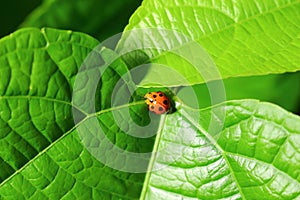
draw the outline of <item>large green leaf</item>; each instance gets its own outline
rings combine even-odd
[[[138,198],[144,177],[144,173],[134,174],[116,170],[108,167],[91,155],[92,149],[106,144],[91,137],[96,133],[85,128],[87,123],[96,116],[99,121],[99,125],[112,143],[122,149],[132,151],[151,152],[153,138],[137,139],[124,133],[121,129],[116,126],[111,113],[110,98],[114,85],[127,70],[122,61],[116,60],[108,66],[104,65],[115,56],[113,52],[104,48],[97,49],[98,41],[84,34],[50,29],[37,29],[31,28],[18,31],[0,40],[0,142],[1,146],[0,155],[0,197],[6,199],[59,199],[63,198],[68,199],[103,199],[118,198],[127,199]],[[142,124],[148,124],[149,118],[141,118],[141,113],[136,109],[141,107],[131,109],[132,119]],[[92,82],[98,91],[88,97]],[[98,76],[102,72],[100,80],[88,79],[91,73]],[[84,74],[88,76],[81,76],[82,80],[76,80],[77,74]],[[142,109],[146,111],[146,104]],[[106,66],[106,71],[101,70]]]
[[[21,27],[39,27],[37,28],[47,27],[73,30],[87,33],[101,40],[107,39],[109,37],[122,31],[130,16],[141,2],[141,0],[131,0],[123,1],[115,0],[111,1],[97,0],[87,0],[83,1],[79,0],[44,0],[43,4],[31,13],[22,24]]]
[[[157,137],[157,143],[155,151],[160,152],[153,159],[150,166],[153,171],[148,173],[145,183],[141,199],[300,199],[300,118],[287,112],[272,104],[249,100],[241,100],[239,101],[232,101],[203,110],[197,110],[184,106],[175,113],[166,117],[162,132]]]
[[[191,84],[201,83],[213,79],[242,76],[261,75],[273,73],[293,72],[299,70],[300,50],[300,17],[298,13],[300,6],[300,2],[296,0],[262,1],[249,0],[235,1],[226,0],[217,2],[209,0],[205,1],[173,0],[159,0],[155,1],[145,0],[140,8],[135,12],[126,28],[127,33],[123,37],[119,45],[119,51],[123,52],[127,50],[140,49],[148,54],[148,62],[167,65],[170,70],[176,70]],[[180,80],[174,83],[174,76],[159,76],[158,69],[150,69],[145,82],[150,82],[155,76],[161,82],[170,86],[186,85],[187,83]],[[209,71],[200,70],[201,77],[195,61],[206,59],[207,55],[201,51],[200,47],[196,47],[192,40],[203,47],[212,58],[220,75],[212,70],[213,63],[204,65]]]

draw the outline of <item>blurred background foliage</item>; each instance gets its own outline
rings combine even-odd
[[[142,0],[43,0],[11,0],[1,2],[0,13],[0,36],[2,37],[9,34],[22,27],[48,27],[78,31],[86,33],[102,41],[113,35],[121,32],[128,23],[130,17],[142,2]],[[296,114],[300,114],[300,72],[289,73],[278,75],[269,75],[253,77],[243,77],[231,78],[224,80],[227,99],[234,99],[253,98],[274,103]],[[210,96],[205,84],[194,85],[193,88],[198,94],[200,107],[205,107],[210,105]],[[186,94],[188,100],[188,91]],[[185,93],[183,88],[182,93]]]
[[[278,105],[289,111],[299,115],[300,113],[300,72],[295,73],[275,74],[261,76],[241,77],[230,78],[223,80],[226,96],[226,100],[243,99],[258,99],[262,101],[270,102]],[[205,84],[200,84],[192,87],[197,95],[198,101],[198,107],[203,108],[212,104],[210,100],[211,96],[208,89]],[[188,99],[192,99],[193,99],[193,95],[189,98],[189,90],[184,88],[181,92],[181,96],[185,96],[185,102],[191,106],[196,104],[192,101],[188,103]]]
[[[128,23],[130,17],[141,3],[143,0],[64,0],[21,0],[23,1],[15,0],[1,2],[1,11],[0,9],[1,19],[0,23],[1,29],[1,37],[10,33],[21,27],[39,27],[37,28],[47,27],[84,32],[96,38],[101,41],[117,33],[120,33]]]
[[[42,0],[21,0],[23,1],[15,0],[11,0],[9,1],[3,1],[1,2],[0,11],[0,37],[2,37],[16,30],[19,26],[24,20],[26,16],[30,13],[37,7],[41,4]]]

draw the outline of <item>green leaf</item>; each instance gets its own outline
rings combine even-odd
[[[73,30],[87,33],[101,40],[107,39],[109,37],[122,31],[130,16],[140,4],[142,0],[130,0],[124,1],[114,0],[109,2],[96,0],[81,1],[79,0],[66,0],[62,1],[58,0],[44,0],[40,7],[39,7],[30,14],[21,25],[21,27],[37,27],[39,28],[48,27]]]
[[[106,145],[110,143],[122,150],[127,150],[133,152],[151,152],[154,137],[137,139],[127,134],[119,128],[114,120],[113,110],[118,114],[118,107],[112,109],[110,99],[115,85],[122,75],[128,71],[127,67],[122,61],[118,60],[115,53],[98,45],[98,41],[84,34],[68,31],[29,28],[18,31],[0,40],[0,143],[1,147],[0,156],[0,197],[4,199],[112,199],[135,199],[139,197],[145,173],[138,173],[124,172],[117,169],[110,168],[108,164],[100,162],[100,158],[105,158],[104,154],[96,157]],[[123,107],[130,107],[132,120],[144,125],[148,123],[149,118],[141,118],[140,108],[147,112],[146,106],[143,101],[140,103],[123,105]],[[94,126],[87,126],[95,119],[102,132],[97,132]],[[108,139],[106,143],[98,137],[103,132]],[[90,88],[95,88],[100,90],[90,95]],[[149,159],[145,158],[143,167],[146,167]],[[87,79],[98,76],[102,75],[96,79]],[[77,76],[84,79],[78,80]],[[123,117],[119,113],[118,117]]]
[[[237,101],[230,101],[207,109],[197,110],[184,106],[175,113],[166,117],[162,132],[157,137],[155,152],[160,152],[153,159],[150,165],[154,171],[148,173],[144,186],[141,199],[296,199],[300,198],[300,124],[300,118],[272,104],[249,100],[241,100]]]
[[[262,1],[247,0],[239,1],[223,1],[217,2],[213,1],[163,0],[154,1],[145,0],[140,8],[135,12],[126,28],[127,34],[124,34],[118,47],[120,52],[136,49],[144,50],[149,57],[148,62],[167,66],[169,71],[175,70],[187,80],[183,81],[178,74],[175,79],[180,79],[175,84],[174,75],[168,76],[161,76],[155,66],[150,70],[142,84],[151,83],[151,78],[170,86],[175,86],[201,83],[216,79],[241,76],[261,75],[299,71],[300,49],[300,18],[297,13],[300,8],[300,4],[298,0]],[[201,51],[201,45],[214,61],[205,63],[209,56]],[[162,75],[168,70],[162,70]],[[213,67],[215,62],[217,68]],[[203,60],[204,64],[199,60]]]

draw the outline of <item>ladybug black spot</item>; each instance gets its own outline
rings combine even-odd
[[[154,106],[151,106],[150,109],[153,110],[154,110]]]
[[[164,105],[168,105],[168,100],[164,100],[163,103]]]
[[[154,94],[153,97],[154,98],[156,98],[158,96]]]
[[[159,111],[163,111],[163,107],[159,107]]]
[[[161,97],[163,97],[163,94],[161,93],[158,95]]]

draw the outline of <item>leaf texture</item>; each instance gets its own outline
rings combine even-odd
[[[160,0],[156,1],[145,0],[140,8],[135,12],[125,30],[129,33],[124,35],[119,45],[120,51],[124,51],[124,48],[138,48],[146,52],[149,58],[148,62],[166,65],[171,69],[176,70],[188,80],[192,84],[202,83],[207,81],[199,76],[195,65],[188,60],[185,55],[174,55],[174,49],[183,48],[182,46],[187,45],[186,37],[191,41],[195,41],[205,49],[212,58],[222,78],[242,76],[263,75],[274,73],[294,72],[299,70],[299,64],[300,46],[299,33],[300,21],[298,13],[300,5],[298,0],[283,0],[263,2],[254,0],[250,1],[195,1],[181,0],[177,1],[171,0],[164,1]],[[189,54],[192,54],[199,59],[205,59],[205,56],[195,49],[191,48]],[[177,86],[171,79],[165,77],[165,83],[171,86]],[[217,73],[208,79],[218,79],[221,77]],[[157,31],[155,34],[148,29],[169,30],[167,31]],[[140,35],[140,41],[135,44],[134,39],[138,37]],[[154,51],[149,51],[149,46],[160,50]],[[154,70],[150,77],[159,76]],[[179,82],[177,85],[186,85],[182,82]],[[178,32],[184,35],[179,36]],[[186,72],[187,68],[191,73]],[[134,33],[139,30],[139,34]]]
[[[86,75],[90,75],[89,70],[98,75],[107,59],[115,58],[113,52],[107,49],[97,49],[98,41],[84,34],[68,31],[29,28],[20,30],[0,40],[0,109],[0,142],[1,146],[0,155],[0,197],[6,199],[79,199],[134,199],[138,198],[144,177],[144,173],[128,173],[107,167],[92,155],[92,150],[87,148],[105,144],[95,140],[89,143],[89,131],[85,129],[88,138],[83,138],[78,132],[78,127],[82,127],[89,118],[99,116],[99,123],[111,142],[123,150],[151,152],[153,138],[145,139],[140,142],[132,139],[116,126],[110,110],[110,98],[113,86],[127,70],[126,65],[119,60],[115,60],[103,73],[100,80],[94,87],[99,89],[94,95],[94,105],[87,98],[88,87],[92,83]],[[139,119],[140,123],[147,123],[147,120],[140,120],[139,110],[133,109],[132,116],[135,120]],[[87,72],[83,79],[76,82],[76,75]],[[79,92],[74,101],[74,92]],[[93,59],[85,60],[91,54]],[[83,88],[75,88],[83,85]],[[78,100],[84,100],[82,104]]]
[[[221,104],[204,110],[198,111],[185,107],[177,113],[166,118],[165,125],[160,137],[159,145],[157,151],[161,153],[152,162],[153,169],[158,167],[162,169],[148,173],[144,187],[142,199],[298,199],[300,195],[299,147],[300,143],[299,117],[291,114],[274,105],[251,100],[241,100],[239,101],[229,101],[225,104]],[[218,127],[218,131],[212,131],[211,126]],[[199,114],[199,119],[193,117]],[[176,120],[177,125],[173,126]]]

